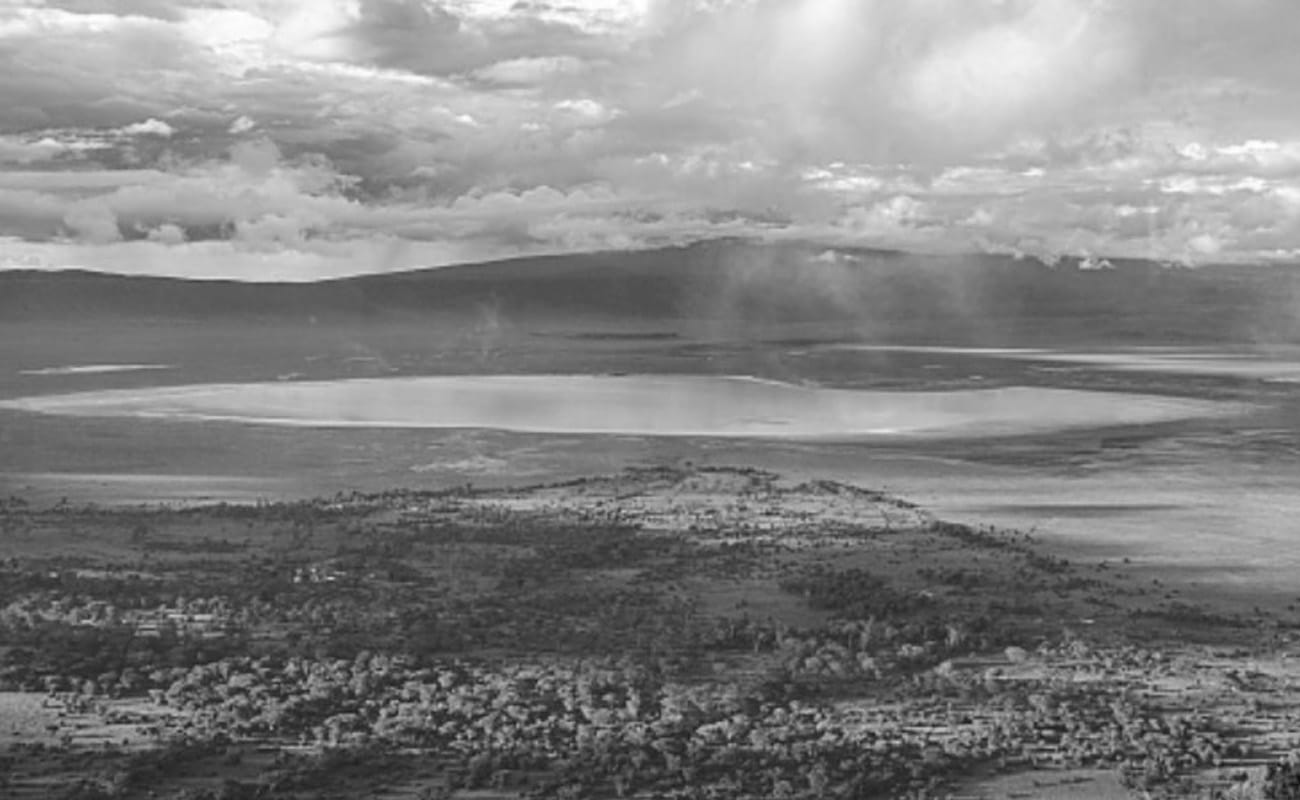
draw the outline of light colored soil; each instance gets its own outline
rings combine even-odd
[[[141,700],[108,701],[103,704],[104,713],[71,711],[60,702],[42,693],[28,692],[0,692],[0,750],[15,744],[32,744],[55,745],[68,742],[74,747],[95,747],[112,744],[130,749],[150,746],[154,740],[150,727],[174,715],[172,711]]]
[[[1130,800],[1134,796],[1120,784],[1117,770],[1111,769],[1076,769],[1055,771],[1039,771],[1010,774],[972,782],[956,789],[948,796],[955,800]]]
[[[614,518],[652,531],[689,532],[697,529],[729,532],[743,531],[747,540],[770,538],[776,533],[785,541],[802,531],[823,537],[828,530],[845,527],[904,530],[926,524],[932,517],[922,510],[877,493],[847,491],[833,487],[805,486],[796,491],[792,482],[777,481],[765,473],[750,473],[701,471],[685,476],[672,471],[648,470],[642,473],[536,490],[494,493],[483,498],[482,504],[516,511]]]

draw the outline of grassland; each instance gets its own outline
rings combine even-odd
[[[1283,603],[1245,612],[1196,597],[1114,562],[1065,561],[1023,533],[957,525],[881,492],[829,481],[796,482],[754,469],[658,468],[514,489],[352,494],[296,503],[117,508],[7,502],[0,511],[5,553],[0,582],[0,786],[13,798],[620,797],[896,797],[1111,796],[1292,797],[1290,756],[1300,743],[1300,670],[1290,658],[1300,618]]]

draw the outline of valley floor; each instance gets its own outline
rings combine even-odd
[[[346,494],[312,501],[167,507],[35,506],[13,497],[0,511],[0,721],[0,791],[13,798],[847,797],[1294,797],[1300,778],[1293,757],[1300,745],[1300,612],[1287,597],[1269,595],[1250,608],[1207,593],[1193,595],[1159,572],[1114,561],[1066,560],[1018,530],[965,526],[883,492],[827,480],[793,480],[753,468],[652,468],[523,488]]]

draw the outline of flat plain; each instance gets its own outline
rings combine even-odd
[[[6,319],[0,329],[0,529],[5,557],[0,583],[0,785],[14,798],[615,797],[1289,797],[1300,730],[1295,520],[1300,518],[1300,409],[1294,397],[1295,349],[1287,344],[1066,333],[992,341],[957,334],[884,341],[870,329],[832,322],[524,314],[485,305],[472,312],[342,318],[228,317]],[[504,377],[528,387],[563,387],[540,412],[529,395],[458,421],[394,387],[487,385]],[[852,413],[937,425],[816,426],[822,397],[852,398]],[[682,386],[603,430],[592,421],[633,401],[598,388],[653,385]],[[1023,398],[990,425],[981,397]],[[396,409],[426,424],[371,425]],[[212,386],[234,387],[217,414],[208,406]],[[337,395],[366,387],[341,421]],[[517,424],[544,411],[551,428]],[[744,392],[778,393],[775,406]]]

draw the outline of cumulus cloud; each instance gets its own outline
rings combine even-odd
[[[1296,176],[1300,175],[1299,54],[1288,40],[1300,8],[1288,0],[1185,4],[1179,0],[600,0],[575,4],[491,0],[26,0],[0,12],[0,236],[82,259],[166,251],[213,265],[219,248],[233,248],[269,270],[338,269],[333,253],[365,250],[364,270],[408,262],[369,256],[408,241],[423,254],[437,242],[459,253],[645,246],[727,235],[948,251],[982,248],[1042,256],[1127,254],[1190,261],[1270,257],[1300,249]]]
[[[122,133],[131,136],[154,136],[164,138],[169,138],[175,134],[175,129],[166,122],[152,117],[142,122],[134,123],[125,126],[121,129]]]
[[[73,204],[64,215],[63,221],[81,241],[94,244],[103,244],[118,241],[122,239],[116,215],[105,203],[97,201],[84,201]]]
[[[173,223],[164,223],[148,231],[147,235],[148,241],[169,245],[183,244],[187,239],[186,233],[182,227]]]
[[[0,164],[6,163],[24,165],[42,161],[48,161],[64,153],[69,149],[63,144],[49,137],[44,137],[29,141],[19,137],[0,137]]]

